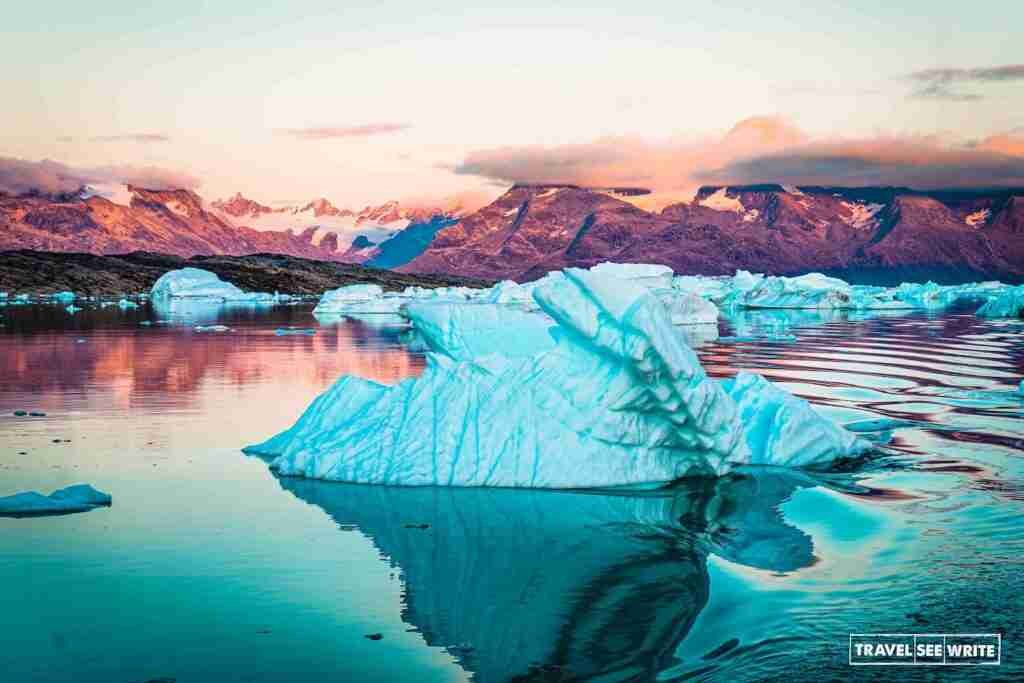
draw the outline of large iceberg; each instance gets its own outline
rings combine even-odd
[[[660,485],[690,475],[719,475],[747,463],[814,467],[868,452],[871,444],[818,414],[805,402],[748,372],[722,383],[707,376],[696,355],[673,327],[665,308],[645,286],[572,268],[534,289],[534,298],[543,313],[531,313],[497,305],[438,304],[405,308],[431,349],[424,375],[388,386],[347,375],[318,397],[291,428],[245,451],[272,458],[271,467],[281,474],[339,481],[378,484],[574,488]]]
[[[12,516],[16,517],[67,514],[92,510],[97,507],[110,506],[113,500],[110,495],[99,491],[86,484],[79,484],[60,489],[46,496],[34,491],[20,493],[0,498],[0,516]]]

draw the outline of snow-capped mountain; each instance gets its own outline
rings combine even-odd
[[[417,224],[404,217],[391,223],[374,223],[370,216],[357,228],[358,214],[337,208],[324,198],[287,207],[272,207],[239,195],[207,204],[193,190],[158,190],[122,185],[107,187],[85,187],[73,196],[0,196],[0,249],[20,249],[107,254],[148,251],[184,256],[204,254],[240,255],[265,252],[350,263],[363,263],[383,254],[394,263],[405,263],[425,248],[424,228],[431,239],[437,228]],[[412,239],[400,239],[392,245],[389,239],[400,236],[406,227],[415,228]],[[373,215],[387,217],[390,212],[378,212]]]
[[[424,273],[447,273],[487,279],[533,279],[552,269],[593,265],[602,261],[662,263],[683,274],[725,274],[740,268],[778,274],[791,274],[819,270],[849,278],[920,280],[1000,279],[1024,282],[1024,190],[920,191],[890,187],[844,188],[767,185],[702,188],[691,201],[672,204],[655,213],[634,204],[643,197],[639,190],[520,184],[477,211],[460,216],[451,209],[407,208],[393,201],[354,212],[338,208],[325,199],[275,208],[238,195],[209,205],[190,190],[88,187],[73,196],[0,195],[0,248],[108,254],[144,251],[181,255],[275,253]]]
[[[997,277],[1013,281],[1024,280],[1024,190],[939,191],[925,192],[893,187],[843,188],[768,185],[701,188],[692,201],[670,205],[658,212],[647,211],[631,203],[631,196],[602,189],[562,186],[517,185],[493,202],[438,233],[424,252],[400,269],[410,272],[440,272],[485,278],[533,279],[551,270],[572,266],[588,267],[602,261],[656,263],[671,266],[678,274],[729,274],[740,268],[784,275],[819,270],[851,277],[955,280]]]
[[[362,259],[370,253],[364,248],[352,248],[353,241],[361,237],[374,243],[384,242],[412,224],[429,223],[433,218],[446,219],[454,216],[448,209],[426,206],[406,207],[394,200],[378,205],[368,205],[359,211],[337,207],[330,200],[321,197],[310,201],[270,206],[249,199],[238,193],[231,198],[213,201],[210,206],[225,220],[233,224],[263,232],[285,231],[297,236],[307,235],[310,244],[317,249],[333,251],[339,259]]]

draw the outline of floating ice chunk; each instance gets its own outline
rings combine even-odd
[[[226,332],[231,330],[228,326],[216,324],[217,325],[197,325],[193,327],[193,331],[201,333],[212,332]]]
[[[536,307],[532,294],[533,287],[519,284],[509,280],[503,280],[482,293],[480,300],[486,303],[504,304],[530,308]]]
[[[66,306],[65,309],[68,313],[73,314],[77,312],[82,310],[82,308],[74,305],[75,304],[73,304]]]
[[[714,304],[695,294],[670,290],[656,290],[654,293],[665,306],[674,325],[717,325],[719,310]]]
[[[666,266],[654,264],[622,263],[604,262],[590,268],[588,271],[599,277],[626,280],[641,284],[649,288],[670,288],[672,284],[673,273],[672,269]]]
[[[134,302],[127,299],[121,298],[117,303],[118,307],[124,310],[128,309],[137,308],[138,304]]]
[[[535,300],[554,325],[543,317],[498,306],[446,304],[406,308],[432,350],[424,374],[389,387],[347,375],[316,399],[291,428],[245,451],[272,458],[271,467],[283,475],[377,484],[571,488],[660,485],[689,475],[723,474],[741,463],[782,463],[792,466],[820,466],[870,450],[870,444],[815,413],[807,404],[752,374],[722,383],[708,377],[655,296],[640,284],[573,269],[535,289]],[[504,349],[522,343],[519,353]]]
[[[988,318],[1011,318],[1024,316],[1024,285],[1008,288],[988,299],[976,312],[977,316]]]
[[[811,273],[796,277],[767,277],[742,294],[738,300],[739,305],[748,308],[781,308],[804,309],[839,308],[850,307],[850,285],[843,280],[828,277],[819,273]]]
[[[214,273],[200,269],[190,267],[167,272],[153,284],[150,294],[154,299],[183,298],[195,298],[218,299],[222,301],[245,301],[271,295],[248,294],[232,284],[223,281]]]
[[[402,296],[408,299],[425,300],[467,301],[481,294],[481,290],[467,287],[456,286],[446,287],[430,288],[411,286],[402,291]]]
[[[689,276],[675,276],[672,282],[672,288],[677,291],[702,297],[714,302],[722,302],[734,289],[731,278],[719,277]]]
[[[348,312],[355,306],[367,306],[383,298],[383,289],[377,284],[361,284],[359,285],[350,285],[327,291],[323,294],[314,310],[314,314],[339,314]],[[394,313],[396,309],[388,312]]]
[[[58,302],[65,303],[69,303],[75,300],[76,296],[74,292],[70,291],[62,291],[53,294],[51,298]]]
[[[316,334],[316,330],[312,328],[297,328],[291,327],[289,328],[278,328],[274,331],[276,336],[311,336]]]
[[[30,516],[63,514],[88,511],[98,507],[111,505],[112,499],[110,495],[99,491],[86,484],[80,484],[60,489],[47,496],[34,491],[21,493],[0,498],[0,516]]]

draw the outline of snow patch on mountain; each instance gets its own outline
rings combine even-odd
[[[727,188],[722,188],[697,203],[701,205],[719,211],[730,211],[738,213],[742,213],[746,210],[740,199],[728,196]]]
[[[877,223],[875,217],[881,210],[885,208],[885,204],[880,204],[874,203],[868,204],[849,202],[844,201],[839,203],[849,211],[849,216],[840,216],[845,223],[850,226],[859,229],[876,227]]]
[[[987,222],[991,215],[991,210],[986,208],[987,209],[981,209],[966,216],[964,220],[965,224],[971,227],[976,227],[980,225],[983,225]]]

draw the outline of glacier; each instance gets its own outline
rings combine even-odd
[[[569,269],[532,287],[537,313],[498,304],[440,301],[406,305],[403,309],[429,348],[425,373],[390,386],[346,375],[316,399],[292,427],[244,451],[270,459],[270,466],[281,475],[373,484],[561,488],[654,487],[692,475],[721,475],[747,463],[825,468],[840,459],[864,455],[872,444],[818,414],[806,402],[747,372],[722,382],[708,377],[694,353],[673,326],[669,312],[647,284],[672,287],[671,271],[626,279],[593,270]]]
[[[0,498],[0,516],[33,516],[65,514],[88,511],[98,507],[112,505],[112,497],[85,484],[79,484],[57,490],[47,496],[34,491],[20,493]]]

